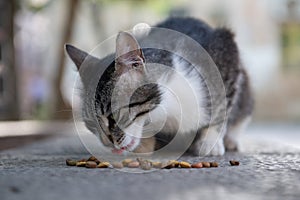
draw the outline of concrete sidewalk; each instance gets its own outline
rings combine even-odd
[[[217,161],[221,165],[217,168],[189,169],[164,169],[149,173],[126,173],[111,169],[90,169],[65,166],[65,159],[70,158],[79,159],[88,157],[89,154],[80,141],[78,135],[74,134],[75,130],[71,130],[66,134],[19,148],[0,152],[0,188],[1,200],[12,200],[16,199],[29,200],[42,200],[65,199],[80,200],[84,199],[115,200],[155,199],[160,200],[193,199],[240,199],[300,199],[300,150],[295,142],[291,144],[280,138],[280,128],[269,126],[257,126],[250,129],[243,139],[244,151],[240,153],[228,153],[224,156],[218,157],[207,157],[206,161]],[[283,129],[288,138],[300,139],[296,133],[300,128],[296,126],[289,126]],[[232,159],[240,160],[240,166],[233,167],[227,162]],[[184,157],[183,160],[198,161],[196,157]],[[276,129],[278,133],[272,134]]]

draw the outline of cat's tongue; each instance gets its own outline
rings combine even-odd
[[[118,154],[122,154],[125,150],[125,148],[120,148],[122,149],[112,149],[112,153]]]

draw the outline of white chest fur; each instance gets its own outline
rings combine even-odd
[[[204,91],[202,83],[196,70],[190,70],[188,66],[183,62],[178,59],[174,58],[173,61],[173,71],[170,78],[164,79],[161,80],[168,80],[161,83],[162,96],[162,100],[159,108],[155,110],[151,113],[152,119],[156,119],[158,121],[165,121],[165,128],[168,133],[176,133],[177,131],[182,134],[197,130],[206,123],[208,116],[206,112],[205,105],[206,98],[207,96]]]

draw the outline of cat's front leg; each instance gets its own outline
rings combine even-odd
[[[213,127],[202,129],[198,136],[195,139],[190,149],[191,153],[197,156],[209,156],[209,155],[213,156],[217,156],[222,155],[225,153],[225,149],[223,141],[223,137],[224,135],[222,132],[218,131],[218,127],[214,126]]]
[[[155,148],[155,142],[156,142],[154,137],[151,137],[147,138],[142,138],[139,144],[133,152],[136,153],[148,153],[150,154],[154,152]]]
[[[239,140],[241,133],[243,133],[251,120],[251,118],[252,117],[248,116],[244,118],[239,120],[237,123],[228,127],[228,131],[224,137],[224,144],[227,151],[237,151],[240,149]]]

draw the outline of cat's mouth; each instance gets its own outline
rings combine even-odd
[[[124,144],[120,147],[118,147],[118,146],[113,149],[112,148],[112,153],[118,154],[122,154],[125,151],[133,151],[136,143],[135,138],[128,137],[128,139],[132,140],[130,142],[126,144],[126,143]]]

